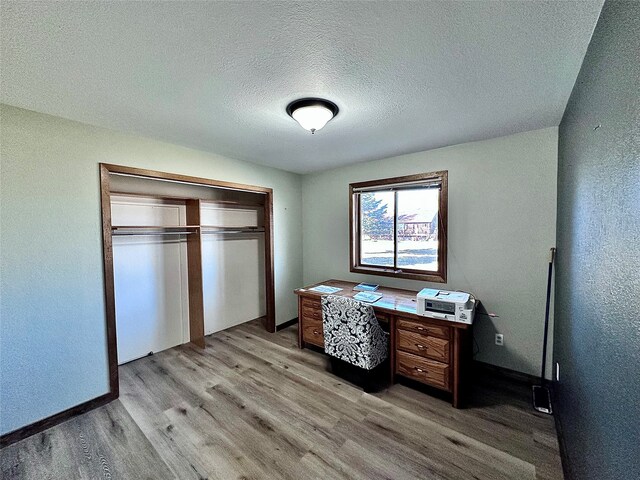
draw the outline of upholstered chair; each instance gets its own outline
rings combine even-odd
[[[377,320],[372,306],[347,297],[328,295],[321,298],[322,310],[325,353],[331,356],[333,369],[337,373],[339,364],[332,361],[336,359],[349,364],[365,371],[362,377],[365,382],[354,382],[363,384],[366,390],[371,390],[370,386],[373,379],[368,373],[380,366],[388,358],[389,346],[389,334],[383,330]]]

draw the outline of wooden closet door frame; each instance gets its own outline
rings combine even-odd
[[[111,211],[110,174],[121,174],[160,180],[174,181],[202,186],[223,188],[233,190],[265,194],[264,215],[265,251],[266,330],[272,333],[276,331],[275,318],[275,295],[273,241],[273,190],[270,188],[183,175],[111,164],[99,163],[100,176],[104,271],[106,318],[110,387],[109,396],[113,399],[118,398],[119,391],[115,305]]]

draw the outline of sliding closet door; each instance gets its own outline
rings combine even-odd
[[[189,341],[186,238],[184,235],[162,235],[157,233],[147,234],[142,230],[139,234],[134,231],[132,235],[113,235],[113,252],[118,360],[121,364]],[[112,197],[112,225],[117,226],[170,226],[185,225],[185,205],[161,203],[162,201]]]
[[[202,260],[205,334],[207,335],[266,315],[264,240],[264,233],[226,233],[220,232],[214,233],[203,227],[202,240]],[[224,208],[203,202],[201,212],[202,225],[221,227],[258,227],[263,225],[260,208]]]

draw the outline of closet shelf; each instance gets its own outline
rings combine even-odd
[[[149,198],[163,200],[182,202],[190,200],[199,200],[205,204],[215,204],[224,205],[232,207],[254,207],[252,208],[264,207],[264,203],[248,201],[246,200],[226,200],[210,199],[194,196],[181,196],[165,194],[155,194],[135,193],[123,191],[112,191],[109,193],[113,196],[141,198]]]
[[[176,201],[182,203],[193,198],[192,197],[171,195],[156,194],[134,193],[123,191],[110,191],[111,196],[126,197],[138,198],[145,199],[152,199],[163,200]]]
[[[201,199],[201,203],[205,204],[220,205],[226,206],[245,207],[264,207],[264,204],[256,202],[243,201],[229,200],[217,200]]]

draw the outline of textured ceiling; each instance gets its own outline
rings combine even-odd
[[[3,2],[1,8],[2,102],[95,125],[131,132],[301,173],[348,164],[559,124],[603,1],[515,2],[511,1],[435,2],[154,2]],[[292,99],[318,95],[339,104],[340,114],[313,137],[286,114],[285,107]]]

